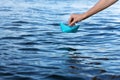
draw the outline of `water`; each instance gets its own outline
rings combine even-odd
[[[78,33],[62,33],[58,23],[67,21],[71,13],[81,13],[86,11],[93,5],[98,1],[91,0],[89,1],[87,0],[49,0],[2,0],[0,3],[0,60],[0,80],[120,80],[120,16],[120,1],[111,7],[104,11],[80,23],[80,27]]]

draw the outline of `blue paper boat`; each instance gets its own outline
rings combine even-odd
[[[79,25],[69,26],[63,23],[60,23],[60,25],[62,32],[70,33],[74,33],[78,31]]]

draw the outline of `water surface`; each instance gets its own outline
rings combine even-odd
[[[0,60],[0,80],[120,80],[120,23],[120,1],[106,10],[97,14],[90,18],[80,23],[80,27],[78,33],[62,33],[59,27],[59,23],[67,21],[71,13],[82,13],[86,11],[98,1],[91,0],[89,1],[87,0],[50,0],[2,0],[0,3]]]

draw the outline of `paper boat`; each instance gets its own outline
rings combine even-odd
[[[62,32],[70,33],[74,33],[78,31],[79,25],[70,26],[66,25],[68,24],[60,23],[60,25]]]

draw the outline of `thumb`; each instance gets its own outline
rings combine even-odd
[[[71,16],[68,22],[69,26],[70,24],[73,20],[74,20]]]
[[[75,25],[76,21],[74,19],[70,24],[69,26],[71,26]]]

